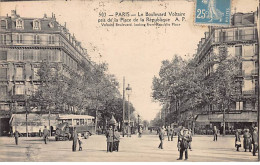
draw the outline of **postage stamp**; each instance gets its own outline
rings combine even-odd
[[[231,5],[231,0],[196,0],[196,6],[195,23],[199,24],[216,25],[228,25],[230,24],[231,12],[230,13]]]

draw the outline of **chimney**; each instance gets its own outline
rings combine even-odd
[[[17,18],[16,10],[11,10],[11,18]]]
[[[47,14],[45,13],[44,12],[44,17],[42,18],[46,19],[47,18]]]
[[[66,29],[66,23],[65,21],[64,26]]]

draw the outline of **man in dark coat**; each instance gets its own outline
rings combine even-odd
[[[213,141],[217,141],[217,130],[216,126],[214,126],[213,131],[214,138]]]
[[[47,140],[49,135],[49,131],[45,125],[43,132],[43,136],[45,144],[47,144]]]
[[[180,142],[180,155],[178,159],[176,160],[182,160],[183,158],[183,153],[185,150],[185,160],[189,159],[188,158],[188,151],[189,143],[188,145],[190,138],[190,134],[189,136],[188,131],[189,130],[185,129],[184,128],[183,135],[180,135],[180,140],[179,138]]]
[[[39,132],[39,137],[41,137],[42,132],[40,127]]]
[[[76,129],[76,127],[73,132],[72,140],[73,142],[72,147],[72,151],[75,152],[76,152],[77,145],[78,137]]]
[[[18,145],[18,139],[20,135],[20,133],[16,130],[14,133],[15,141],[16,145]]]
[[[163,144],[165,131],[163,126],[162,128],[159,129],[159,135],[160,143],[158,147],[159,149],[163,149]]]
[[[256,156],[256,151],[258,150],[259,153],[258,137],[259,139],[258,134],[258,127],[255,127],[254,130],[253,134],[252,132],[252,136],[253,150],[253,156]]]
[[[112,127],[111,125],[106,134],[107,142],[107,152],[113,152],[113,136],[114,138],[113,133]]]

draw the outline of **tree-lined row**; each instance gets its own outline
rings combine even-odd
[[[188,120],[194,120],[194,115],[207,112],[214,110],[224,111],[229,109],[241,94],[241,87],[242,79],[240,78],[241,72],[241,62],[240,57],[229,55],[226,46],[222,47],[219,47],[218,54],[211,54],[207,60],[201,61],[197,57],[189,60],[184,60],[182,57],[175,55],[171,61],[167,60],[162,61],[161,70],[160,68],[159,76],[153,78],[153,83],[152,90],[153,88],[152,96],[155,101],[159,101],[163,106],[161,114],[156,117],[152,122],[156,125],[168,125],[172,123],[182,124]]]
[[[100,64],[96,64],[84,65],[84,72],[81,76],[71,73],[69,78],[65,76],[64,71],[60,65],[56,63],[51,63],[47,61],[43,61],[39,69],[38,74],[41,82],[38,88],[29,99],[29,103],[31,107],[40,107],[40,113],[55,113],[78,114],[86,114],[94,116],[98,115],[99,125],[105,126],[113,114],[118,123],[122,121],[122,102],[122,98],[118,89],[119,84],[114,75],[106,73],[108,66],[104,63]],[[130,108],[133,113],[134,107],[130,103]],[[126,105],[126,110],[128,108]]]

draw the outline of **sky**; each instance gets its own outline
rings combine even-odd
[[[77,1],[69,2],[59,1],[49,2],[45,1],[39,2],[0,2],[0,15],[5,16],[6,14],[11,15],[11,10],[16,9],[18,14],[22,17],[43,17],[45,12],[49,18],[54,13],[59,23],[63,25],[66,21],[66,26],[69,30],[71,34],[74,34],[77,40],[81,42],[83,47],[87,49],[89,55],[94,62],[107,62],[109,65],[109,73],[114,74],[117,78],[120,84],[119,91],[123,92],[123,77],[125,77],[126,83],[132,87],[132,94],[129,101],[132,102],[137,112],[143,119],[152,120],[160,110],[161,106],[158,102],[154,102],[151,97],[152,89],[152,81],[153,77],[158,75],[162,61],[167,59],[171,60],[175,54],[179,55],[186,59],[191,58],[195,52],[198,43],[207,30],[206,26],[197,25],[194,23],[195,3],[191,1],[180,0],[158,1],[126,1],[119,4],[119,0],[91,0],[87,1]],[[181,22],[181,26],[162,27],[158,28],[154,27],[102,27],[98,21],[100,12],[105,12],[112,15],[116,12],[129,12],[133,13],[142,12],[166,12],[180,12],[185,13],[185,22]],[[231,12],[247,12],[256,11],[257,4],[257,0],[233,0]]]

